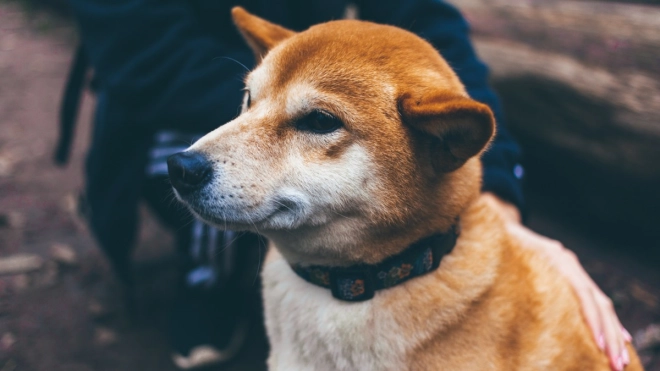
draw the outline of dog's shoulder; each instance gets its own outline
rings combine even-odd
[[[553,266],[544,252],[524,247],[506,231],[502,220],[488,204],[477,201],[464,215],[464,232],[461,237],[461,245],[457,245],[457,251],[448,257],[445,271],[439,270],[438,275],[447,275],[435,285],[436,289],[448,284],[455,286],[458,292],[471,300],[460,313],[460,322],[453,326],[449,325],[436,332],[435,336],[421,346],[411,359],[417,369],[423,370],[440,365],[452,369],[572,370],[576,369],[609,370],[607,359],[596,346],[588,328],[581,316],[579,303],[566,278]],[[460,343],[461,352],[447,354],[443,349],[450,349]],[[468,293],[473,288],[482,288],[480,294],[475,296],[478,292]],[[441,308],[442,299],[438,299],[435,309]],[[450,297],[444,292],[444,302]]]
[[[507,356],[502,358],[513,362],[510,368],[535,370],[542,369],[565,370],[583,369],[596,370],[610,370],[609,363],[603,352],[599,350],[588,326],[581,315],[581,309],[578,298],[567,278],[552,262],[548,252],[525,247],[517,239],[507,235],[502,257],[496,295],[506,299],[494,306],[504,320],[506,331],[502,333],[501,352]]]

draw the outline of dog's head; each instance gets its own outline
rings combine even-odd
[[[234,21],[256,55],[259,64],[247,77],[242,112],[237,118],[203,137],[186,151],[169,159],[171,178],[178,195],[199,218],[223,228],[252,230],[272,238],[288,259],[316,264],[343,264],[378,261],[422,237],[448,229],[458,214],[479,194],[480,168],[478,156],[494,134],[494,118],[488,107],[469,98],[457,77],[431,45],[413,34],[395,27],[351,20],[333,21],[296,33],[235,8],[233,12]]]

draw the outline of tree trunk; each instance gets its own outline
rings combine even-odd
[[[589,209],[590,214],[614,224],[630,225],[636,230],[659,234],[657,226],[660,219],[660,7],[589,1],[555,1],[549,2],[494,0],[457,0],[456,3],[470,21],[479,55],[491,68],[494,85],[502,97],[510,128],[523,145],[530,174],[536,174],[536,187],[550,187],[558,183],[568,184],[577,207]]]

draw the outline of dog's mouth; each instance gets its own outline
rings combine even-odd
[[[290,197],[274,197],[260,205],[231,205],[227,203],[219,203],[205,197],[182,197],[177,194],[177,198],[188,208],[195,217],[207,223],[223,229],[244,230],[257,231],[275,229],[292,229],[303,223],[304,202]]]
[[[263,223],[266,218],[261,215],[251,215],[244,212],[242,213],[236,212],[226,207],[226,205],[217,205],[207,202],[201,202],[195,199],[186,199],[178,198],[191,212],[195,217],[207,223],[218,227],[224,229],[245,230]]]
[[[254,223],[259,223],[259,221],[251,222],[251,223],[246,220],[232,220],[225,217],[220,217],[220,216],[202,212],[190,208],[195,217],[203,221],[208,224],[214,225],[221,228],[226,229],[233,229],[237,230],[250,229],[249,226]]]

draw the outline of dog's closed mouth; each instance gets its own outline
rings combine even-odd
[[[269,203],[270,207],[264,208],[264,211],[259,211],[259,206],[250,212],[247,210],[228,210],[226,206],[219,206],[219,210],[209,210],[208,207],[197,207],[196,202],[184,201],[195,216],[211,224],[223,227],[230,227],[236,229],[252,229],[249,227],[262,227],[272,224],[273,221],[281,221],[274,224],[285,226],[291,224],[299,213],[300,207],[296,201],[288,198],[284,198],[275,200]]]
[[[274,216],[278,214],[290,212],[295,213],[298,207],[296,201],[289,198],[284,198],[280,199],[276,199],[272,202],[276,205],[275,209],[269,217],[269,218]]]

